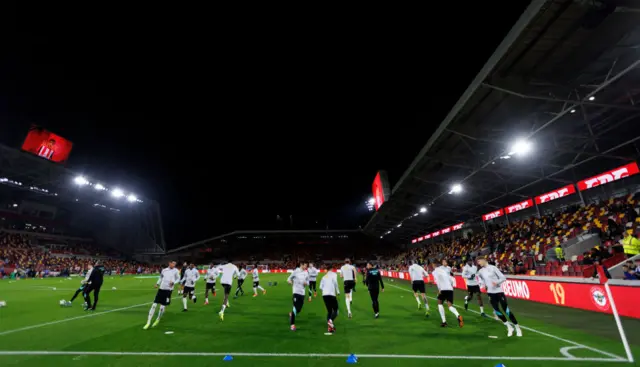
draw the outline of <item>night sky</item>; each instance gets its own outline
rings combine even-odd
[[[392,187],[520,15],[527,2],[496,2],[500,3],[435,5],[425,9],[386,9],[373,13],[308,14],[301,9],[297,16],[270,9],[270,13],[222,12],[211,15],[195,8],[117,8],[61,8],[15,9],[3,12],[3,45],[0,54],[0,114],[3,144],[19,148],[30,124],[39,124],[75,143],[67,166],[160,202],[168,247],[173,247],[237,229],[291,228],[290,215],[295,229],[325,228],[350,230],[366,223],[370,215],[364,205],[377,169],[387,169]]]

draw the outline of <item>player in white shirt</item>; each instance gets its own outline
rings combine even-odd
[[[320,288],[322,292],[323,298],[327,311],[327,316],[328,332],[333,333],[336,331],[334,323],[339,311],[337,297],[340,293],[336,273],[330,271],[320,280]]]
[[[412,287],[416,300],[418,304],[418,309],[421,309],[420,294],[423,300],[426,310],[425,314],[428,318],[429,314],[429,307],[425,290],[425,286],[424,277],[428,277],[428,272],[421,266],[415,260],[408,270],[412,281]]]
[[[216,283],[217,279],[221,272],[215,267],[213,263],[212,263],[207,271],[205,279],[206,284],[205,293],[205,305],[209,304],[208,296],[210,290],[213,296],[216,297]]]
[[[266,295],[266,289],[260,286],[259,281],[259,274],[258,265],[256,264],[255,263],[254,268],[252,271],[253,289],[254,293],[253,297],[257,297],[258,296],[257,292],[259,288],[262,291],[263,295]]]
[[[224,320],[224,315],[225,309],[229,307],[228,299],[232,287],[233,279],[239,275],[239,271],[237,267],[230,262],[221,267],[222,274],[221,281],[222,286],[224,290],[224,298],[223,302],[219,316],[222,322]]]
[[[478,303],[480,308],[481,316],[486,317],[484,310],[482,296],[478,283],[477,278],[478,269],[473,263],[473,259],[469,258],[466,265],[462,268],[462,275],[464,279],[465,277],[468,294],[465,298],[465,310],[468,310],[468,305],[469,301],[473,299],[473,295],[477,294]]]
[[[149,327],[155,313],[158,303],[160,307],[156,321],[153,323],[153,327],[157,326],[164,313],[166,306],[170,304],[173,287],[180,282],[180,272],[175,268],[176,262],[171,260],[168,267],[162,270],[160,277],[155,286],[158,290],[148,315],[148,320],[143,329],[147,330]]]
[[[192,262],[188,268],[185,272],[184,278],[183,299],[183,312],[187,312],[187,302],[189,296],[192,300],[196,304],[197,298],[195,292],[195,288],[196,282],[200,279],[200,275],[198,270]]]
[[[344,289],[345,297],[345,301],[348,313],[348,318],[352,318],[351,308],[351,304],[353,300],[352,292],[355,286],[356,268],[351,264],[350,259],[345,259],[345,265],[342,266],[340,270],[340,275],[343,280]]]
[[[310,263],[307,271],[309,276],[309,284],[308,288],[309,302],[313,301],[312,300],[312,294],[314,296],[313,297],[317,297],[317,288],[316,286],[317,278],[319,271],[319,270],[315,268],[313,263]]]
[[[237,285],[237,287],[234,298],[238,298],[238,293],[241,292],[241,295],[244,295],[244,291],[242,288],[242,286],[248,274],[246,270],[244,265],[241,264],[239,270]]]
[[[446,260],[443,260],[441,265],[432,272],[432,276],[433,276],[439,291],[438,298],[438,308],[442,321],[441,327],[446,327],[447,325],[443,303],[446,302],[451,313],[455,315],[458,321],[459,327],[463,327],[464,323],[462,317],[453,305],[453,297],[454,293],[453,288],[453,282],[454,280],[451,276],[450,267],[448,267]]]
[[[514,328],[518,337],[522,337],[522,331],[514,315],[509,308],[506,297],[504,293],[501,285],[506,281],[506,277],[502,274],[498,268],[488,263],[486,257],[477,257],[477,263],[481,268],[478,273],[478,278],[481,284],[485,287],[495,314],[503,323],[507,328],[509,337],[513,336]],[[500,310],[500,306],[502,308],[511,321],[512,325],[507,320],[504,314]]]
[[[304,304],[305,292],[305,288],[308,284],[307,263],[301,263],[298,268],[295,269],[292,274],[288,277],[287,282],[292,285],[293,291],[293,310],[289,313],[290,319],[290,327],[291,331],[296,331],[295,321],[297,316],[302,310]]]

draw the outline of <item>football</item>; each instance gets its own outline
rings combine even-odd
[[[0,307],[6,307],[7,304],[6,301],[0,301]]]

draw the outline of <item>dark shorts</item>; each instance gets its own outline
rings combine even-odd
[[[253,284],[253,288],[257,288],[259,285],[259,281],[254,281]]]
[[[229,295],[231,291],[231,287],[233,287],[229,284],[222,284],[222,286],[224,289],[224,291],[225,295]]]
[[[425,285],[424,281],[413,281],[412,284],[412,288],[414,293],[415,293],[419,292],[424,294],[425,292]]]
[[[489,298],[492,305],[493,307],[497,309],[496,305],[503,305],[505,308],[507,305],[507,299],[504,293],[500,292],[501,293],[488,293]]]
[[[471,285],[467,286],[467,289],[469,293],[481,293],[479,285]]]
[[[165,290],[159,289],[155,297],[154,303],[160,304],[164,306],[165,306],[169,305],[171,301],[172,291],[170,290]]]
[[[185,286],[183,290],[183,294],[187,294],[194,293],[195,291],[195,287],[193,287]]]
[[[206,283],[206,290],[211,290],[215,289],[215,287],[216,283]]]
[[[304,295],[294,294],[293,295],[293,307],[295,308],[296,312],[296,313],[300,313],[304,304],[305,297]]]
[[[448,302],[453,303],[453,298],[454,292],[451,290],[444,290],[439,292],[437,299],[443,302],[447,301]]]
[[[350,293],[353,289],[355,286],[355,281],[351,280],[345,280],[344,283],[344,293]]]

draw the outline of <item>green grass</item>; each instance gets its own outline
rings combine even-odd
[[[341,314],[336,323],[338,333],[326,337],[326,313],[321,296],[306,304],[297,322],[298,332],[289,332],[288,313],[291,308],[291,289],[284,273],[261,276],[263,287],[270,281],[278,281],[278,286],[267,287],[268,295],[252,298],[250,278],[245,287],[248,295],[232,301],[223,323],[216,316],[222,300],[219,293],[208,306],[203,306],[204,283],[198,285],[198,304],[189,303],[189,312],[181,313],[181,300],[175,297],[159,326],[155,329],[143,330],[150,304],[155,295],[155,279],[130,277],[106,277],[97,311],[91,315],[82,310],[82,301],[78,298],[71,308],[60,308],[57,301],[71,297],[78,285],[78,279],[60,279],[0,281],[0,299],[7,301],[8,306],[0,309],[0,365],[55,366],[154,366],[170,363],[222,363],[223,354],[235,354],[234,365],[280,366],[284,363],[325,366],[346,364],[346,356],[351,353],[361,356],[357,364],[367,366],[448,366],[461,363],[465,366],[494,366],[500,362],[508,366],[621,365],[595,349],[623,357],[625,353],[612,316],[511,299],[510,306],[525,329],[523,338],[507,338],[504,326],[495,320],[479,317],[475,303],[465,312],[462,306],[464,293],[456,292],[457,308],[465,318],[465,327],[459,330],[452,315],[447,311],[450,327],[442,330],[434,299],[430,299],[431,317],[426,319],[422,310],[418,309],[407,282],[387,280],[386,292],[380,295],[381,318],[373,319],[369,296],[360,283],[354,296],[353,319],[347,320],[343,297],[339,299]],[[640,320],[623,319],[634,356],[640,356]],[[574,359],[550,360],[565,358],[560,349],[573,346],[570,352],[575,358],[604,359],[600,361]],[[238,353],[305,354],[300,356],[251,356]],[[35,355],[34,351],[62,352],[65,354]],[[435,296],[435,288],[428,288],[428,296]],[[146,352],[159,353],[155,355],[141,355]],[[427,360],[414,356],[429,356]]]

